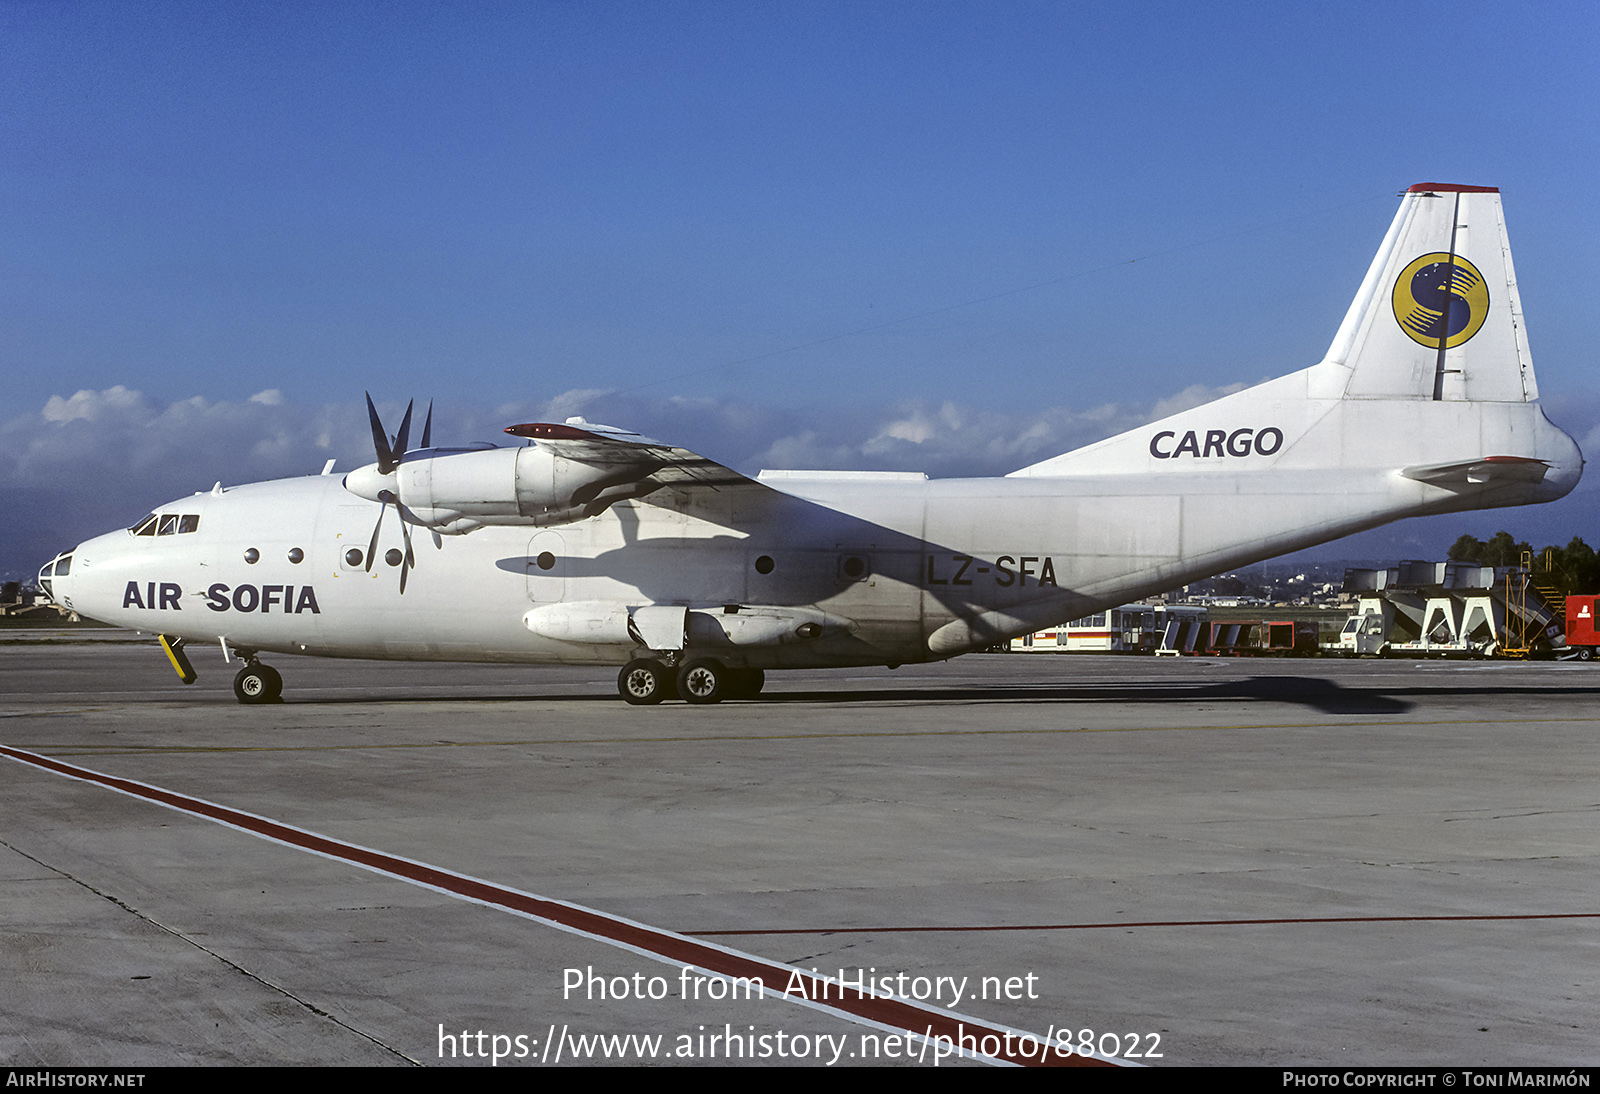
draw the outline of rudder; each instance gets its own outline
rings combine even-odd
[[[1498,188],[1420,183],[1404,191],[1402,205],[1323,361],[1311,374],[1313,393],[1324,397],[1490,402],[1532,402],[1538,397]]]

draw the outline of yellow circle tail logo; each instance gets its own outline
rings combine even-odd
[[[1410,338],[1428,348],[1454,348],[1471,339],[1482,327],[1489,309],[1489,292],[1484,278],[1475,266],[1460,255],[1435,252],[1418,257],[1401,272],[1393,288],[1392,305],[1396,320]]]

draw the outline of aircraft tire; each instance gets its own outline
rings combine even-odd
[[[730,688],[734,678],[732,672],[714,659],[692,660],[681,667],[677,676],[677,689],[680,696],[689,703],[700,705],[716,703],[729,696]]]
[[[249,705],[276,702],[281,696],[283,683],[281,675],[277,671],[266,665],[256,664],[246,666],[235,676],[234,691],[239,703]]]
[[[629,705],[653,705],[659,703],[670,695],[672,679],[668,669],[658,661],[647,659],[636,659],[629,662],[619,673],[618,682],[619,693]]]
[[[750,700],[758,697],[764,685],[765,674],[763,669],[746,669],[728,669],[729,679],[725,698],[732,699]]]

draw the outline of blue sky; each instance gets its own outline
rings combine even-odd
[[[1600,314],[1589,270],[1600,234],[1596,205],[1599,8],[1592,4],[1290,5],[940,3],[159,4],[11,2],[0,7],[0,494],[14,520],[0,536],[0,572],[27,572],[56,550],[195,488],[370,460],[361,391],[396,413],[406,398],[437,399],[440,440],[491,438],[508,422],[576,412],[679,442],[748,471],[781,463],[999,474],[1229,387],[1302,368],[1320,359],[1407,184],[1449,180],[1502,187],[1540,385],[1552,417],[1593,451],[1600,447],[1600,391],[1589,348]],[[1600,539],[1593,486],[1552,507],[1403,525],[1327,551],[1437,557],[1460,530]]]

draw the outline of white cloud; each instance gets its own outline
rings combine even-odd
[[[804,431],[777,439],[766,449],[752,456],[750,469],[803,469],[807,470],[830,469],[859,469],[859,454],[850,445],[827,441],[815,430]]]
[[[920,444],[932,438],[936,432],[934,424],[925,415],[917,414],[911,417],[893,421],[884,426],[878,435],[867,442],[867,449],[871,449],[873,445],[895,440],[905,441],[916,444]]]
[[[62,423],[77,420],[97,421],[105,416],[130,415],[149,410],[141,393],[118,385],[103,391],[81,390],[70,397],[51,396],[42,412],[44,421]]]
[[[564,421],[567,417],[576,416],[591,417],[584,412],[588,406],[610,394],[604,389],[589,389],[580,388],[569,390],[558,395],[541,406],[539,417],[544,420]]]
[[[1594,453],[1600,450],[1600,423],[1596,425],[1583,435],[1579,442],[1581,450],[1588,453]]]
[[[1245,389],[1253,385],[1242,382],[1219,387],[1198,384],[1193,385],[1174,395],[1158,401],[1152,409],[1150,420],[1158,420],[1205,404],[1219,398]]]

